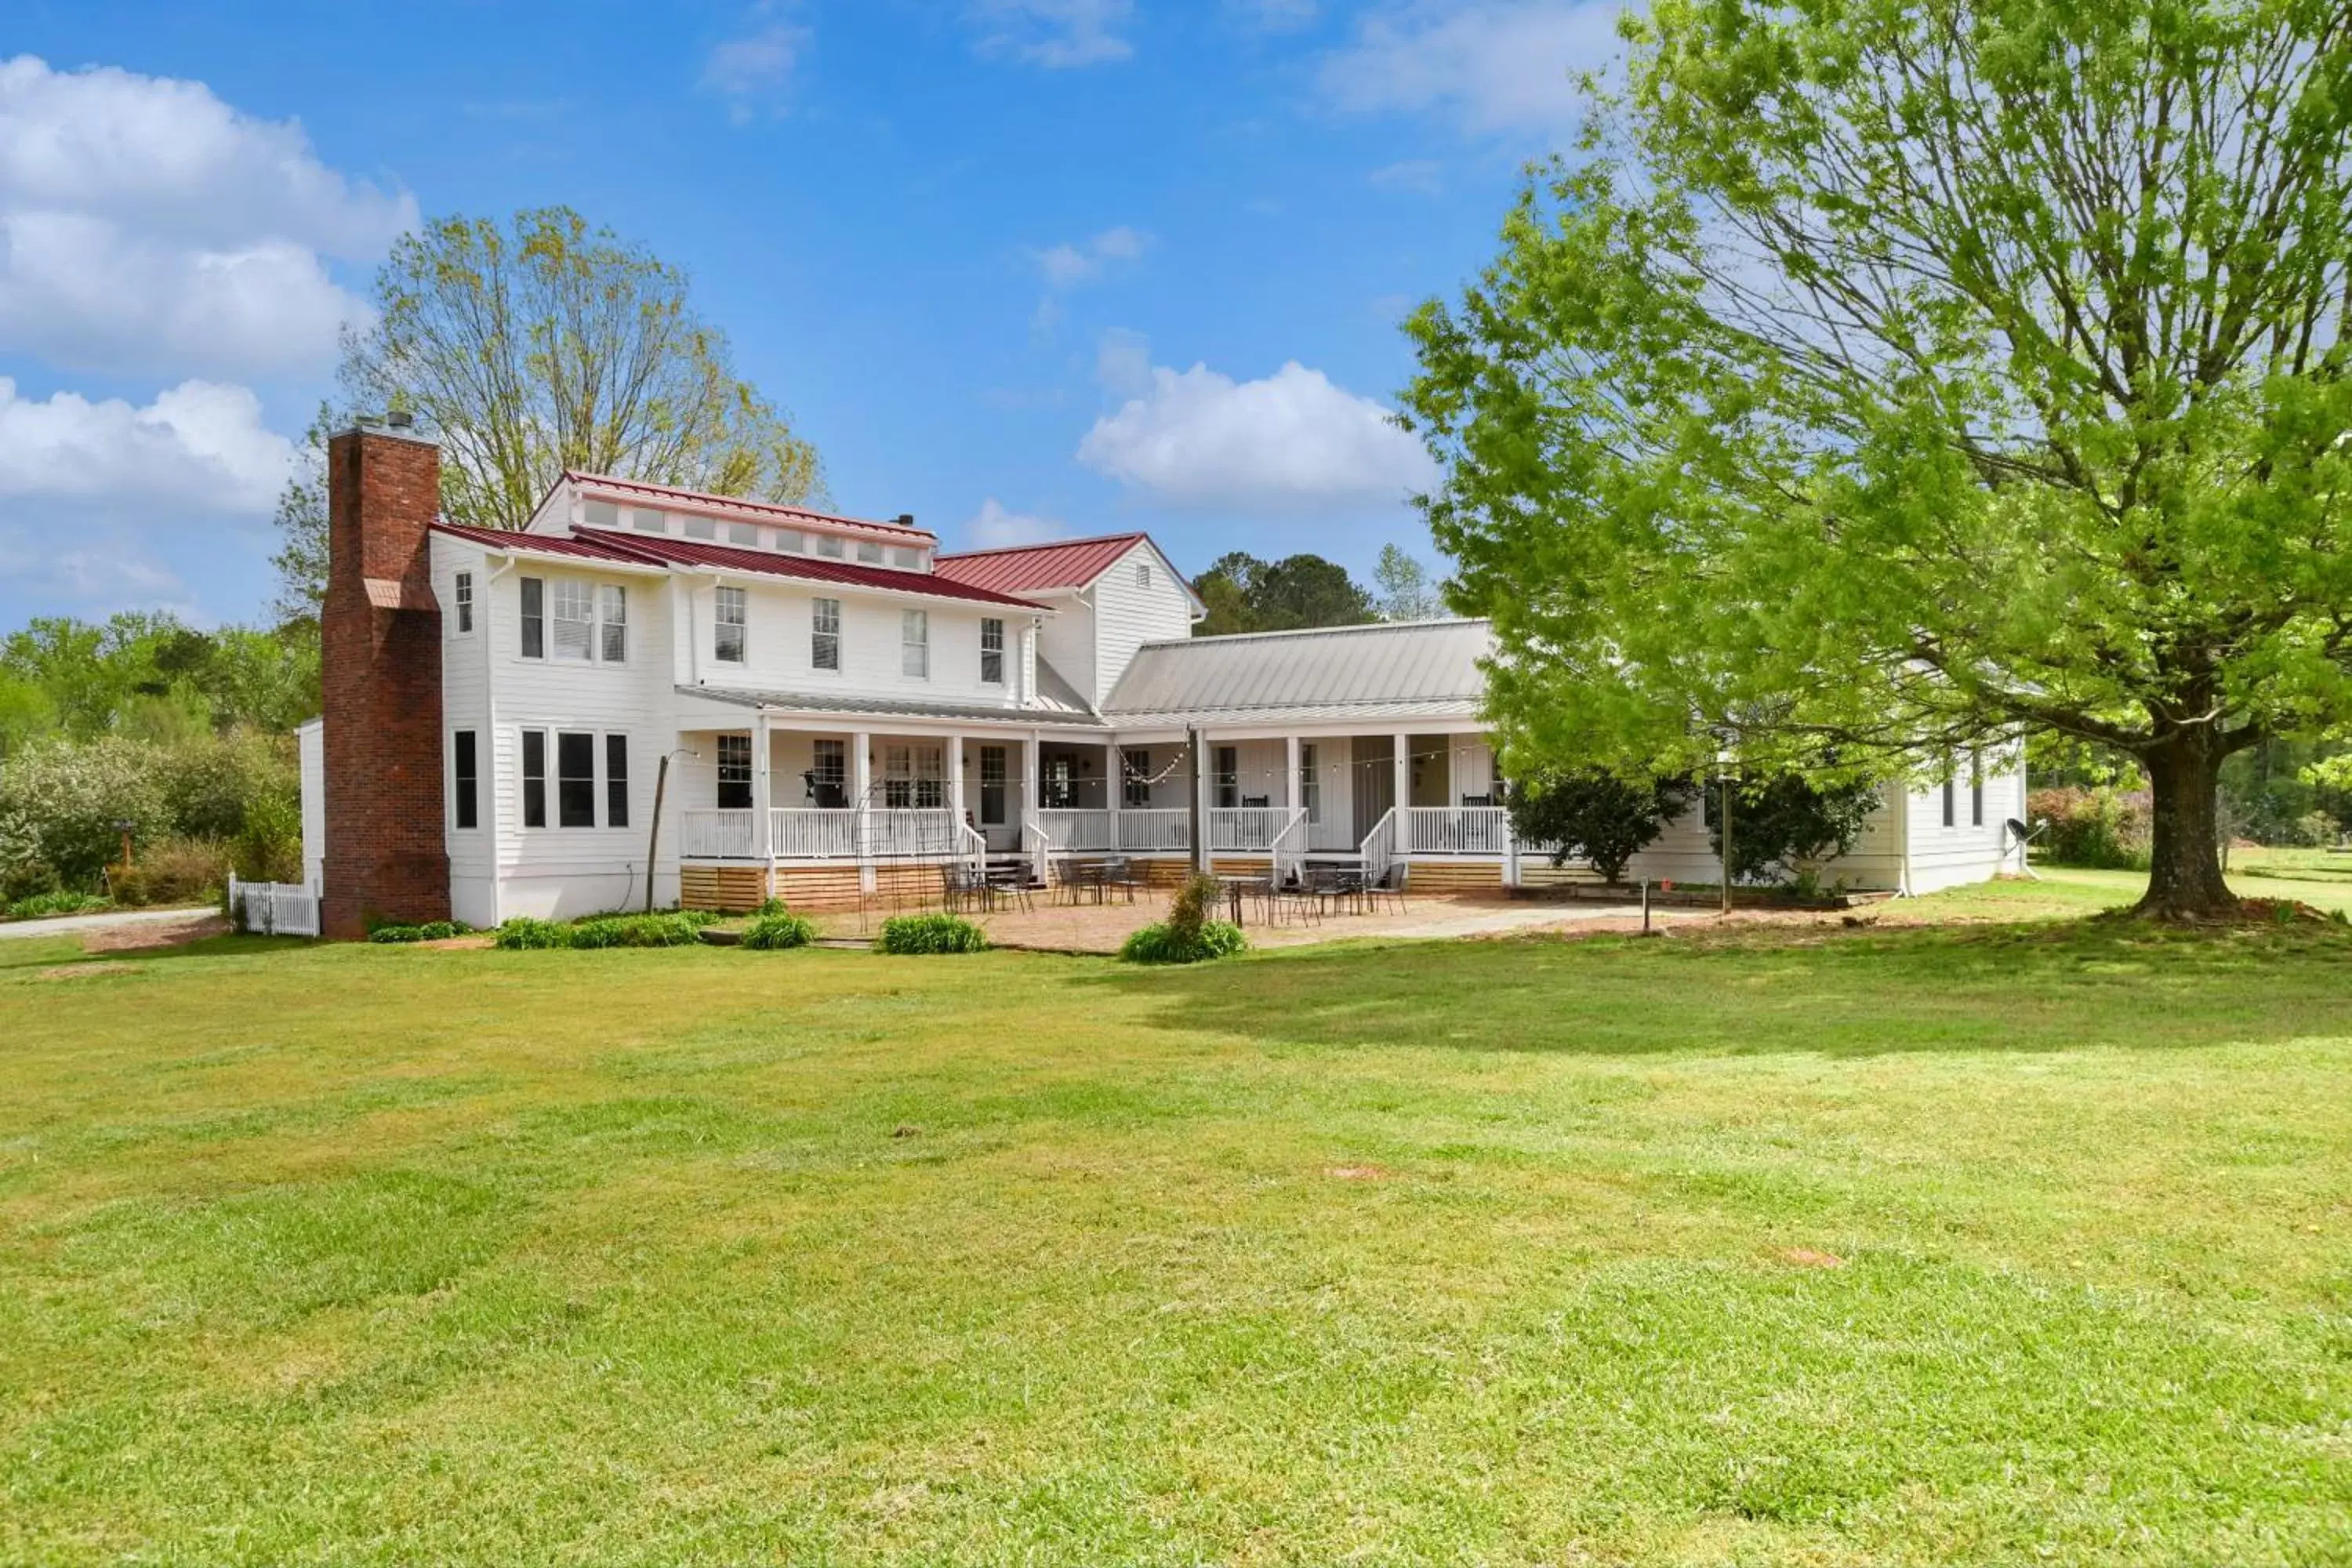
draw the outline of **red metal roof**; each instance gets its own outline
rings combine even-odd
[[[594,542],[615,559],[630,559],[664,564],[727,570],[838,584],[1036,610],[1045,606],[1003,593],[932,574],[877,567],[821,558],[785,555],[668,536],[637,535],[599,535]]]
[[[935,558],[935,571],[940,575],[971,585],[1008,593],[1059,588],[1080,588],[1089,584],[1147,536],[1139,531],[1094,538],[940,555]]]
[[[903,537],[935,538],[929,531],[909,527],[893,521],[857,519],[788,505],[725,496],[603,475],[567,471],[561,478],[583,488],[620,494],[667,500],[682,509],[745,513],[787,520],[793,519],[881,531]]]
[[[641,565],[647,563],[636,557],[613,549],[600,538],[527,532],[517,530],[491,529],[437,522],[433,525],[436,531],[503,552],[532,552]]]

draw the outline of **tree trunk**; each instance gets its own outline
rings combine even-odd
[[[2219,734],[2201,727],[2183,731],[2141,755],[2151,784],[2151,866],[2148,888],[2135,912],[2160,920],[2196,921],[2234,914],[2239,903],[2226,884],[2221,866],[2217,807],[2220,766],[2225,753]]]

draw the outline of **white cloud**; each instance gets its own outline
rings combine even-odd
[[[1406,191],[1422,195],[1438,195],[1443,189],[1443,166],[1434,160],[1418,159],[1398,162],[1373,171],[1368,177],[1369,183],[1377,187]]]
[[[1317,0],[1225,0],[1225,11],[1244,26],[1263,32],[1287,32],[1304,27],[1315,21],[1318,9]]]
[[[1469,133],[1559,136],[1572,129],[1580,110],[1570,73],[1600,67],[1621,52],[1614,27],[1623,6],[1615,0],[1520,0],[1506,4],[1463,4],[1458,0],[1410,0],[1364,18],[1349,46],[1324,61],[1319,82],[1327,99],[1344,110],[1437,112]]]
[[[1066,536],[1067,530],[1058,521],[1040,516],[1009,511],[993,496],[985,500],[978,513],[968,522],[966,531],[972,548],[998,548],[1043,542]]]
[[[21,397],[14,382],[0,376],[0,499],[169,507],[173,514],[268,516],[294,459],[291,442],[263,426],[259,402],[248,389],[191,380],[159,395],[152,404],[139,408],[120,398],[94,402],[64,391],[39,401]]]
[[[111,68],[58,72],[34,56],[0,61],[0,350],[26,353],[60,365],[115,372],[243,374],[316,370],[332,356],[338,325],[364,316],[364,307],[331,279],[321,258],[367,261],[418,220],[414,200],[347,177],[321,163],[298,124],[264,121],[234,110],[200,82],[146,77]]]
[[[1125,59],[1132,55],[1132,47],[1119,31],[1133,15],[1132,0],[973,0],[969,12],[980,29],[979,47],[983,54],[1007,57],[1048,68],[1071,68]]]
[[[776,22],[750,33],[716,45],[706,58],[702,80],[704,87],[730,100],[730,116],[740,123],[752,118],[759,104],[774,101],[789,85],[798,65],[814,37],[807,27]]]
[[[1150,391],[1097,420],[1078,447],[1077,458],[1089,468],[1180,505],[1294,511],[1395,505],[1434,482],[1435,468],[1419,441],[1395,425],[1384,406],[1337,386],[1325,374],[1293,361],[1269,377],[1243,384],[1198,363],[1186,372],[1155,366]]]
[[[1149,237],[1131,227],[1120,225],[1076,244],[1062,243],[1031,252],[1034,259],[1049,288],[1061,289],[1097,281],[1113,264],[1139,259],[1150,244]]]

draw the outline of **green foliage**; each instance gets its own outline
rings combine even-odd
[[[1607,882],[1620,882],[1632,858],[1656,839],[1667,823],[1690,805],[1694,792],[1686,783],[1663,780],[1633,784],[1607,773],[1586,771],[1540,777],[1507,792],[1514,830],[1523,840],[1549,846],[1555,867],[1571,858],[1585,858]]]
[[[131,868],[110,865],[105,871],[106,885],[114,901],[126,906],[191,904],[219,900],[236,865],[230,846],[222,840],[188,837],[167,837],[139,849]]]
[[[94,889],[102,867],[121,857],[121,822],[129,822],[135,844],[159,838],[172,826],[169,805],[155,775],[153,748],[123,739],[106,737],[81,744],[53,739],[24,748],[0,764],[0,852],[8,856],[16,868],[0,873],[10,878],[36,875],[37,867],[71,888]]]
[[[2032,854],[2041,860],[2055,864],[2119,869],[2143,869],[2147,863],[2149,836],[2148,796],[2143,792],[2060,787],[2030,791],[2028,797],[2028,825],[2035,833]]]
[[[1380,618],[1394,622],[1427,620],[1444,615],[1443,597],[1419,561],[1393,542],[1382,545],[1373,574],[1379,592],[1377,607]]]
[[[499,950],[520,951],[561,949],[572,946],[571,927],[564,922],[520,916],[510,918],[499,927],[494,936],[494,946]]]
[[[283,733],[319,710],[319,645],[315,625],[297,622],[268,631],[230,627],[212,634],[191,629],[168,615],[123,613],[100,626],[62,617],[37,618],[0,642],[0,747],[11,752],[32,740],[57,733],[88,741],[107,734],[177,744],[210,731],[244,728]]]
[[[901,955],[916,955],[977,952],[988,947],[985,933],[973,922],[950,913],[936,912],[889,917],[883,921],[876,945],[881,952]]]
[[[2331,7],[2158,0],[2058,9],[1840,0],[1793,7],[1662,0],[1634,14],[1622,88],[1598,102],[1586,146],[1538,175],[1506,224],[1501,255],[1456,308],[1428,304],[1410,322],[1421,372],[1403,401],[1447,471],[1427,510],[1465,606],[1495,616],[1503,655],[1487,691],[1511,773],[1594,764],[1654,775],[1705,772],[1728,729],[1749,772],[1822,768],[1825,753],[1882,776],[1924,773],[1958,748],[2043,729],[2100,742],[2140,760],[2159,802],[2152,910],[2184,914],[2225,901],[2210,829],[2219,763],[2267,734],[2320,734],[2352,721],[2352,644],[2341,619],[2352,560],[2352,66]]]
[[[782,909],[764,908],[745,928],[740,945],[756,950],[770,951],[803,947],[814,942],[816,932],[814,923],[807,918]]]
[[[1195,922],[1188,934],[1181,933],[1173,921],[1150,923],[1131,933],[1122,944],[1118,954],[1123,961],[1156,964],[1179,964],[1207,961],[1241,952],[1249,945],[1242,930],[1229,921],[1202,920]]]
[[[1271,563],[1238,551],[1222,556],[1193,580],[1193,587],[1210,612],[1196,630],[1199,636],[1360,624],[1379,618],[1370,595],[1351,579],[1344,568],[1317,554],[1298,553]]]
[[[778,411],[734,373],[728,339],[694,311],[684,273],[565,207],[518,211],[509,222],[456,216],[435,219],[397,241],[374,279],[375,326],[349,341],[341,374],[347,398],[355,407],[409,410],[443,442],[443,506],[451,521],[517,529],[558,474],[569,468],[791,503],[822,499],[818,456]],[[290,488],[285,508],[300,512],[309,501]],[[308,571],[308,552],[291,552],[294,566]]]
[[[530,917],[513,917],[497,929],[493,945],[509,950],[646,948],[688,946],[698,942],[700,931],[720,917],[705,910],[672,910],[649,913],[596,915],[570,922],[544,921]]]
[[[1187,878],[1171,899],[1167,924],[1173,941],[1188,948],[1198,944],[1202,930],[1225,896],[1223,885],[1214,876],[1197,874]]]
[[[22,920],[98,911],[111,908],[109,900],[95,895],[74,891],[55,890],[16,899],[5,904],[5,914],[10,920]]]
[[[469,933],[472,929],[460,921],[441,921],[413,924],[385,924],[372,926],[367,939],[373,943],[401,944],[446,940]]]
[[[1732,789],[1731,873],[1735,880],[1761,880],[1809,889],[1821,864],[1850,850],[1881,801],[1877,787],[1864,781],[1819,784],[1795,774],[1781,774],[1765,780],[1738,782]],[[1708,789],[1707,822],[1711,845],[1718,858],[1724,853],[1718,782]]]

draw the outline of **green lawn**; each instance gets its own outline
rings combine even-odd
[[[1009,1563],[2315,1563],[2352,1560],[2352,937],[2333,925],[2171,938],[2044,924],[1301,949],[1181,973],[1014,953],[945,960],[704,950],[508,954],[229,942],[100,967],[50,939],[0,946],[0,1561]],[[2045,914],[2101,884],[2064,879],[1988,897]]]

